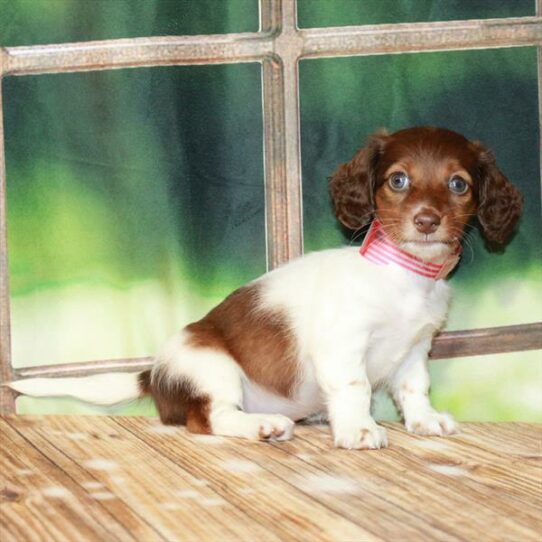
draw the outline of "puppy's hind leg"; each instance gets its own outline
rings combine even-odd
[[[211,411],[211,425],[213,434],[227,436],[251,439],[268,440],[272,439],[277,440],[288,440],[293,437],[294,422],[288,417],[278,414],[267,414],[247,413],[240,410],[237,406],[233,408],[231,404],[225,404],[217,401],[214,404]]]
[[[285,440],[292,437],[294,422],[285,416],[267,414],[247,413],[242,410],[243,398],[242,385],[243,371],[234,359],[225,350],[190,344],[190,338],[186,332],[172,340],[159,358],[150,375],[146,377],[148,381],[147,391],[153,396],[164,424],[185,424],[190,432],[264,440],[272,439]],[[142,386],[145,391],[145,383]]]

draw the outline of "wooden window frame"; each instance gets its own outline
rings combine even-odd
[[[538,46],[539,126],[542,122],[542,0],[537,0],[536,16],[525,17],[441,22],[386,24],[304,29],[298,29],[296,0],[259,0],[260,28],[258,32],[214,35],[151,37],[46,45],[0,48],[0,82],[3,77],[144,67],[258,62],[262,64],[267,265],[269,270],[303,253],[298,65],[301,59],[530,46]],[[0,87],[0,382],[29,377],[79,376],[114,371],[131,371],[149,368],[153,358],[103,360],[13,369],[11,360],[10,305],[7,235],[5,156],[4,152],[2,94]],[[542,349],[542,322],[529,324],[441,333],[433,342],[431,358],[436,359],[536,349]],[[0,414],[15,414],[15,394],[5,387],[0,387]]]

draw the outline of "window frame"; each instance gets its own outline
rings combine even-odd
[[[135,371],[150,367],[153,359],[148,357],[83,362],[13,369],[11,361],[10,301],[7,240],[6,183],[1,81],[3,77],[146,67],[259,62],[262,66],[267,267],[272,269],[303,253],[303,238],[298,65],[301,59],[530,46],[538,47],[539,124],[542,124],[542,0],[536,0],[536,15],[527,17],[315,28],[297,28],[297,0],[259,0],[260,28],[258,32],[189,36],[148,37],[46,45],[7,47],[0,49],[0,382],[29,377],[80,376],[115,371]],[[437,359],[537,349],[542,348],[542,322],[528,324],[442,333],[434,339],[431,358]],[[0,414],[15,414],[15,392],[0,386]]]

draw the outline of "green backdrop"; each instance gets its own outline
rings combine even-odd
[[[75,74],[9,77],[3,81],[7,168],[10,275],[14,363],[18,366],[122,357],[152,355],[164,339],[187,322],[202,315],[226,293],[265,271],[265,238],[260,67],[257,63],[219,66],[163,67]],[[347,161],[370,133],[382,126],[392,130],[422,124],[445,126],[484,142],[495,151],[501,167],[526,195],[526,211],[517,235],[505,252],[489,254],[477,234],[470,235],[461,266],[451,281],[456,292],[448,329],[502,325],[542,320],[542,273],[540,187],[536,49],[532,48],[504,49],[311,60],[300,63],[301,134],[305,247],[309,251],[351,242],[333,220],[327,192],[327,178],[339,163]],[[141,36],[256,31],[259,23],[256,0],[0,0],[0,44],[8,46]],[[432,363],[434,402],[464,420],[520,419],[542,421],[542,359],[539,351]],[[304,27],[534,15],[535,0],[299,0],[299,25]],[[19,412],[105,412],[73,401],[18,399]],[[151,405],[138,403],[112,411],[150,413]],[[379,399],[378,417],[394,416],[389,403]]]

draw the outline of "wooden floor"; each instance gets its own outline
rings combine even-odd
[[[191,436],[183,429],[160,426],[155,419],[132,417],[17,417],[0,418],[2,452],[0,456],[0,538],[1,542],[43,540],[72,542],[132,540],[144,542],[157,540],[224,541],[356,541],[373,540],[402,541],[443,540],[540,542],[542,535],[542,426],[525,424],[463,424],[461,434],[447,439],[418,437],[406,434],[398,424],[388,424],[390,448],[378,451],[349,451],[332,449],[326,426],[298,426],[293,441],[281,443],[260,443],[214,437]]]

